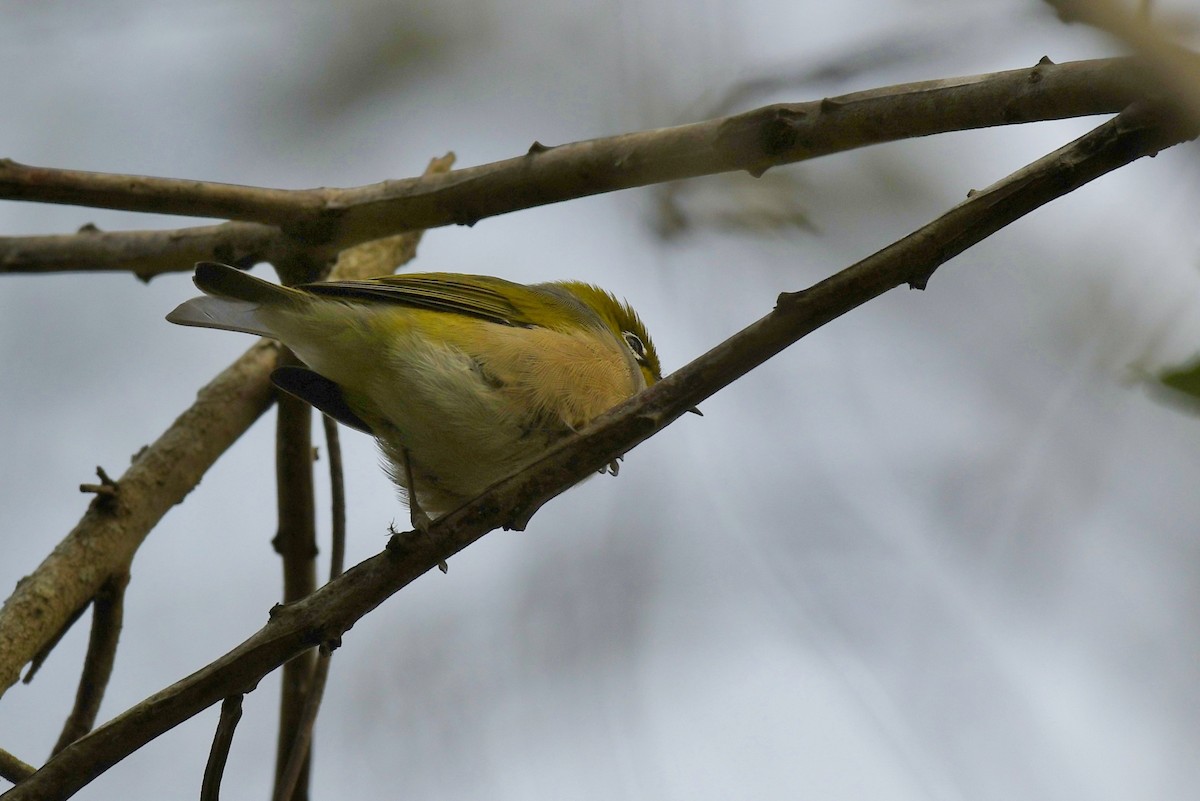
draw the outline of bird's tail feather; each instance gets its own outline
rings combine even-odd
[[[248,301],[261,304],[286,302],[294,300],[300,293],[293,289],[263,280],[228,265],[212,262],[198,262],[195,269],[194,283],[205,294],[218,297]]]
[[[258,315],[259,305],[248,301],[208,296],[204,296],[185,301],[165,317],[168,321],[176,324],[233,331],[270,337],[274,336],[260,319]]]
[[[257,278],[227,265],[211,262],[201,262],[196,265],[194,283],[207,295],[186,301],[169,314],[166,319],[176,324],[234,331],[271,337],[275,336],[259,315],[260,308],[290,303],[302,298],[302,294],[292,289]]]

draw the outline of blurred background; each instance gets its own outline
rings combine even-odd
[[[1185,145],[1127,167],[1035,213],[941,268],[924,293],[896,290],[815,333],[628,455],[618,479],[596,477],[549,504],[524,532],[495,532],[392,599],[349,632],[335,658],[315,740],[314,798],[563,799],[1185,799],[1200,782],[1200,492],[1200,419],[1153,400],[1141,382],[1146,371],[1191,357],[1200,342],[1196,149]],[[897,83],[1118,54],[1119,45],[1028,0],[524,2],[136,2],[31,4],[0,2],[0,155],[36,165],[286,187],[348,186],[419,174],[429,158],[453,149],[462,167],[519,155],[536,139],[548,145]],[[782,169],[606,195],[429,232],[415,268],[491,273],[521,282],[581,277],[627,297],[647,320],[668,370],[685,363],[768,311],[780,291],[801,289],[904,235],[966,196],[1100,123],[1089,119],[962,133],[871,148]],[[76,490],[101,464],[114,477],[192,401],[195,391],[251,344],[249,337],[169,326],[162,315],[195,292],[184,272],[143,284],[127,275],[0,276],[1,586],[5,594],[75,525],[90,499]],[[106,719],[222,654],[261,626],[277,596],[271,411],[152,533],[134,562],[121,649],[101,718]],[[81,791],[81,799],[195,798],[218,714],[215,708],[158,739]],[[43,761],[71,704],[87,634],[82,623],[62,642],[31,685],[14,687],[0,702],[0,745],[33,764]],[[367,437],[346,432],[351,563],[381,550],[391,521],[408,521]],[[271,675],[248,697],[223,787],[226,799],[266,799],[272,778],[278,681]],[[11,202],[0,204],[1,235],[180,226],[203,221]],[[320,462],[321,531],[327,552],[328,490]],[[1190,9],[1156,2],[1156,14]]]

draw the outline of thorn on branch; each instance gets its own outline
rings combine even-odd
[[[527,152],[527,155],[534,155],[546,152],[554,148],[553,147],[544,145],[539,141],[535,140],[530,146]]]
[[[910,290],[915,290],[922,291],[926,289],[929,280],[936,270],[936,267],[908,280],[907,283]]]
[[[793,307],[804,302],[811,291],[810,289],[803,289],[803,290],[788,292],[782,292],[777,296],[775,308],[776,311],[786,312],[789,307]]]
[[[1055,62],[1052,61],[1048,55],[1043,55],[1037,63],[1038,66],[1055,65]]]

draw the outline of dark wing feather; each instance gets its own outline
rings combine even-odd
[[[407,274],[363,280],[326,282],[306,284],[298,288],[316,295],[371,302],[386,303],[466,315],[506,325],[528,327],[540,324],[530,313],[538,308],[537,302],[522,302],[535,291],[526,286],[487,276],[473,276],[445,273],[441,274]]]
[[[374,434],[369,425],[350,408],[339,385],[306,368],[298,366],[287,366],[276,369],[271,375],[271,380],[279,388],[305,401],[332,418],[343,424],[368,434]]]

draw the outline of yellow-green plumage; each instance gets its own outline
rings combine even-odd
[[[187,301],[167,317],[174,323],[254,333],[275,338],[289,346],[312,372],[296,367],[276,375],[276,383],[342,421],[377,436],[393,478],[402,489],[415,495],[425,513],[441,514],[479,494],[491,484],[530,463],[550,444],[660,378],[659,361],[646,329],[631,308],[603,290],[576,281],[525,286],[491,277],[454,274],[408,274],[361,281],[318,283],[289,288],[266,282],[222,264],[200,263],[194,281],[207,296]],[[408,459],[415,487],[408,486],[404,459]]]

